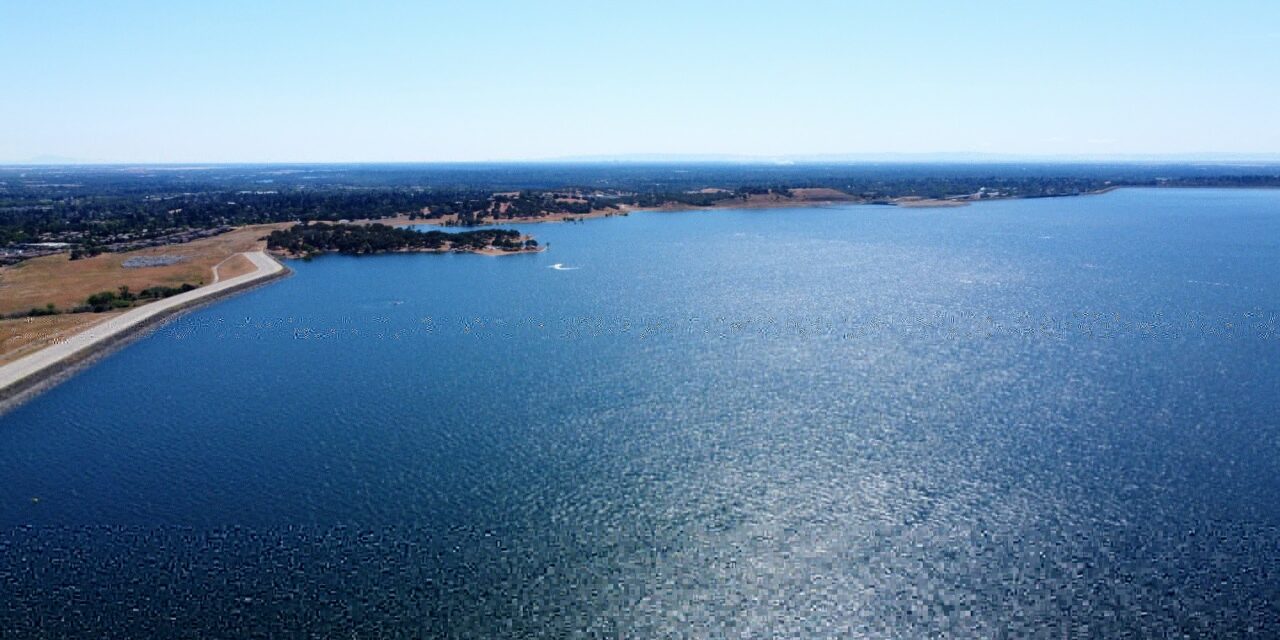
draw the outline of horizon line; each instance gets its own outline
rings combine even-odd
[[[463,165],[574,164],[740,164],[747,165],[860,164],[995,164],[1028,162],[1045,164],[1152,163],[1199,163],[1220,164],[1245,162],[1280,163],[1280,152],[1115,153],[1111,154],[1032,154],[957,151],[953,152],[893,152],[765,155],[698,153],[671,154],[657,153],[613,154],[591,154],[515,159],[443,160],[193,160],[189,161],[171,160],[138,161],[85,159],[55,156],[40,156],[24,160],[0,161],[0,167],[62,166],[66,167],[189,166],[205,167],[291,165],[300,166],[343,165]]]

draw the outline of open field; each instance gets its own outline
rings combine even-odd
[[[897,198],[892,201],[895,205],[907,208],[950,208],[967,206],[969,201],[948,200],[917,197],[904,197]]]
[[[0,320],[0,365],[6,364],[34,352],[64,340],[81,331],[96,324],[118,316],[123,311],[114,311],[105,313],[85,313]]]
[[[258,240],[274,229],[290,226],[285,224],[244,227],[228,233],[187,243],[150,248],[130,252],[105,254],[73,261],[65,254],[41,257],[0,269],[0,314],[19,312],[51,303],[64,310],[83,303],[88,296],[101,291],[114,290],[123,285],[136,292],[151,286],[179,286],[185,283],[197,285],[213,282],[212,268],[237,253],[264,249],[265,242]],[[183,256],[183,261],[167,266],[128,268],[121,265],[127,259],[141,256]],[[223,280],[253,269],[246,259],[229,260],[219,269]]]
[[[846,201],[857,201],[861,198],[838,190],[829,188],[794,188],[790,190],[794,199],[809,201],[833,202]]]
[[[225,259],[224,261],[213,267],[214,277],[214,281],[224,280],[251,272],[256,268],[251,260],[241,253],[237,253]]]
[[[152,286],[180,286],[185,283],[204,285],[215,282],[213,267],[218,266],[218,280],[223,281],[253,272],[257,266],[240,252],[264,250],[265,242],[259,240],[273,229],[287,227],[289,223],[244,227],[228,233],[187,243],[114,254],[108,254],[72,261],[65,254],[38,258],[0,269],[0,314],[20,312],[51,303],[64,311],[80,305],[92,294],[125,286],[136,292]],[[66,339],[78,332],[119,315],[121,311],[104,313],[82,313],[0,320],[0,364],[5,364]],[[123,261],[140,256],[184,256],[184,261],[165,266],[130,268],[122,266]]]

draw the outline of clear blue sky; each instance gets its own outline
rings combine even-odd
[[[41,156],[120,162],[337,161],[414,161],[516,159],[635,153],[759,155],[963,151],[1041,154],[1280,152],[1280,2],[1232,0],[1193,2],[810,2],[483,2],[89,2],[0,0],[0,162],[20,162]]]

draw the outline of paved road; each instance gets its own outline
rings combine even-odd
[[[148,320],[180,307],[250,282],[256,281],[278,273],[284,269],[282,265],[262,251],[242,253],[255,265],[255,271],[221,281],[132,309],[112,319],[89,328],[60,343],[51,346],[0,367],[0,391],[46,369],[103,341],[116,336]]]

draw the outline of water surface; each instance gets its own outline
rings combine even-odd
[[[397,255],[292,262],[295,276],[185,316],[0,419],[0,627],[19,635],[71,635],[451,637],[585,636],[678,637],[1167,636],[1247,636],[1280,634],[1280,361],[1280,191],[1124,190],[1103,196],[992,202],[955,210],[859,206],[637,214],[576,224],[527,225],[551,251],[523,256]]]

